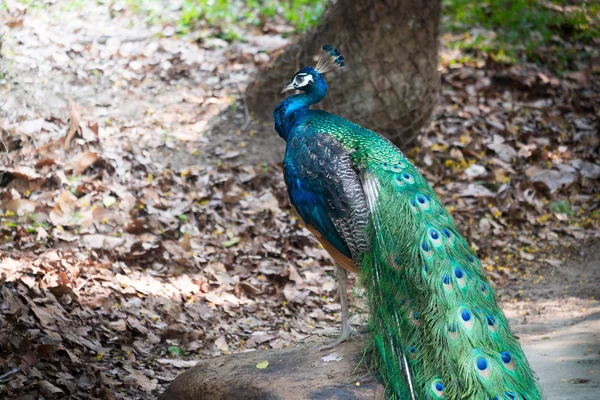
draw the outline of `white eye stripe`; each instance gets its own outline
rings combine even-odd
[[[307,85],[311,82],[314,82],[312,75],[308,74],[297,74],[294,80],[294,83],[296,87],[302,87]]]

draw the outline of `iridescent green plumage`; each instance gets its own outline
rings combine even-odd
[[[343,243],[334,247],[351,258],[370,297],[371,325],[378,366],[391,399],[439,399],[540,399],[541,391],[518,342],[512,334],[492,288],[484,275],[479,261],[459,232],[433,190],[411,162],[392,144],[381,136],[330,113],[309,110],[308,106],[323,97],[327,87],[318,89],[322,76],[305,68],[301,74],[311,73],[317,89],[305,89],[306,94],[288,98],[275,110],[276,128],[288,144],[284,166],[290,197],[303,219],[331,243]],[[365,220],[352,226],[367,226],[367,244],[354,245],[347,241],[349,220]],[[352,165],[345,170],[333,169],[321,174],[324,163],[340,164],[348,156]],[[361,182],[362,192],[357,194],[344,189],[349,177]],[[330,193],[349,194],[344,202],[335,202]],[[364,212],[355,204],[364,204],[368,204]]]

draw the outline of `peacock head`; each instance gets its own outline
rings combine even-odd
[[[308,94],[315,93],[324,95],[328,89],[323,74],[335,68],[344,66],[344,57],[340,55],[339,50],[328,44],[323,46],[323,53],[318,62],[316,67],[309,66],[305,67],[298,71],[287,85],[283,89],[281,93],[291,90],[300,90]]]

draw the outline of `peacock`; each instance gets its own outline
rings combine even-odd
[[[297,90],[302,92],[286,97],[274,110],[275,131],[287,142],[283,166],[289,198],[295,212],[336,262],[336,274],[341,293],[342,329],[340,338],[324,347],[332,348],[354,334],[349,322],[345,285],[347,271],[357,273],[368,294],[370,313],[370,344],[389,399],[542,399],[542,392],[535,376],[497,301],[495,292],[482,271],[480,262],[455,225],[431,186],[399,149],[382,136],[326,111],[309,109],[325,97],[328,87],[323,74],[346,63],[337,48],[326,44],[317,65],[301,68],[281,92]]]

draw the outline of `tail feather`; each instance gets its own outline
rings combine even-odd
[[[495,294],[482,271],[481,264],[457,229],[432,189],[412,165],[398,152],[398,159],[363,169],[363,185],[371,215],[370,235],[373,249],[362,257],[361,279],[371,295],[372,328],[376,336],[375,341],[379,356],[380,370],[388,386],[388,398],[405,399],[407,393],[414,392],[413,398],[437,399],[441,398],[498,399],[522,398],[529,400],[541,398],[541,392],[519,344],[511,332],[503,313],[497,304]]]

